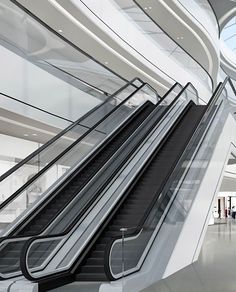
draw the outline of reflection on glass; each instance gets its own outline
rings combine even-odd
[[[107,98],[107,94],[113,93],[126,83],[126,82],[61,39],[15,5],[10,1],[6,0],[2,0],[0,4],[0,45],[1,65],[2,71],[0,71],[0,92],[7,94],[30,103],[66,118],[73,120],[77,119],[103,100]]]
[[[45,132],[46,128],[50,134],[49,130],[51,130],[51,136],[57,134],[60,130],[65,128],[71,124],[72,124],[72,121],[63,118],[59,116],[58,117],[51,114],[43,111],[39,109],[32,107],[29,105],[22,103],[16,99],[12,99],[9,97],[0,94],[0,101],[1,117],[6,118],[10,118],[16,122],[20,121],[23,127],[23,123],[26,127],[30,125],[35,125],[35,131],[39,131]],[[11,112],[11,114],[8,113]]]

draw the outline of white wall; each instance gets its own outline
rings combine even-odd
[[[205,100],[209,100],[211,93],[211,89],[209,88],[208,75],[205,76],[206,80],[202,77],[198,71],[195,75],[193,68],[184,67],[185,59],[189,59],[190,67],[194,67],[194,61],[186,54],[184,55],[180,54],[174,59],[168,55],[168,46],[177,45],[170,39],[166,45],[167,40],[162,41],[162,44],[158,44],[158,42],[149,37],[147,33],[144,33],[140,27],[121,12],[118,6],[114,1],[105,0],[101,1],[86,0],[85,2],[91,11],[87,10],[79,0],[71,0],[75,5],[86,14],[96,26],[101,27],[111,38],[117,42],[119,47],[124,47],[126,51],[132,54],[144,63],[157,74],[161,76],[165,75],[166,80],[170,77],[182,84],[186,84],[188,81],[193,83],[199,92],[199,95]],[[102,20],[109,28],[105,27],[104,25],[95,15],[102,19]],[[157,26],[157,34],[159,30]],[[164,43],[166,47],[162,47]],[[117,38],[118,35],[119,41]]]
[[[1,144],[0,151],[0,155],[15,158],[22,159],[24,158],[39,147],[39,143],[34,142],[27,140],[22,139],[0,134],[0,146]],[[1,170],[0,174],[2,174]]]

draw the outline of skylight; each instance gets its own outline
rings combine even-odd
[[[226,25],[222,31],[221,35],[221,39],[228,48],[236,54],[236,16],[234,16]],[[236,56],[235,57],[236,59]]]

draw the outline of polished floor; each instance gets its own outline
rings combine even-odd
[[[148,288],[144,289],[143,292],[231,292],[236,291],[236,220],[232,219],[221,219],[216,222],[216,224],[209,226],[206,235],[199,259],[197,262],[172,275],[167,278],[162,280]]]

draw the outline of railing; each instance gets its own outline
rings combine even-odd
[[[121,88],[116,92],[109,97],[101,104],[95,107],[82,117],[80,118],[72,124],[62,131],[52,139],[35,151],[11,169],[5,173],[1,176],[0,177],[0,182],[2,181],[16,170],[22,166],[24,164],[28,162],[35,156],[39,154],[46,148],[75,127],[76,125],[80,125],[82,128],[86,128],[93,125],[93,123],[92,122],[94,118],[94,123],[100,119],[98,118],[102,118],[102,114],[104,115],[106,111],[106,110],[102,108],[104,107],[110,102],[114,102],[114,100],[122,98],[122,94],[130,94],[132,93],[132,87],[134,92],[139,86],[143,84],[143,83],[139,78],[135,78]],[[95,115],[95,114],[99,116],[95,118],[92,116]],[[19,101],[20,102],[24,104],[26,104],[26,103]],[[31,106],[35,109],[37,107]],[[72,123],[73,122],[68,120],[68,121]],[[42,109],[37,108],[37,109],[41,110]],[[123,91],[128,90],[125,92]]]
[[[90,135],[90,140],[96,133],[96,137],[94,139],[94,148],[89,153],[90,156],[94,153],[101,147],[105,140],[109,139],[112,135],[119,127],[123,123],[128,120],[130,116],[138,110],[147,100],[151,100],[155,103],[157,99],[156,92],[152,91],[152,96],[150,96],[151,92],[151,87],[143,83],[139,88],[135,90],[132,94],[125,98],[120,100],[118,105],[107,114],[98,122],[91,128]],[[74,157],[78,159],[77,157],[79,152],[78,151],[79,149],[75,143],[75,147],[70,149],[69,154],[67,150],[64,157],[62,157],[64,164],[68,155],[70,170],[64,178],[64,179],[68,177],[79,164],[81,168],[86,163],[84,158],[88,158],[88,154],[86,157],[82,157],[80,162],[74,163]],[[11,243],[16,241],[16,237],[11,237],[6,238],[2,238],[3,241],[1,245],[4,251],[5,242],[8,241],[8,247],[11,246]],[[19,202],[19,196],[24,196],[25,189],[24,187],[23,193],[21,189],[16,195],[14,199],[17,199]],[[8,273],[8,276],[15,275],[19,272],[15,273],[14,269]],[[38,205],[36,204],[32,207],[38,212],[39,210]],[[24,242],[27,238],[23,237],[18,237],[20,241]],[[89,135],[87,135],[83,141],[84,142]],[[19,267],[16,262],[16,266],[18,266],[17,270],[19,270]],[[56,183],[55,189],[59,183]],[[24,220],[26,216],[24,213]],[[53,187],[49,190],[52,191]],[[50,200],[53,198],[50,196]],[[22,216],[20,219],[23,220]]]
[[[125,226],[121,229],[122,236],[112,239],[107,246],[105,254],[105,270],[108,278],[111,280],[117,279],[139,270],[142,265],[154,239],[173,201],[177,191],[176,189],[179,185],[182,177],[186,170],[187,166],[190,162],[198,144],[203,138],[210,124],[217,112],[222,102],[222,93],[229,79],[226,79],[223,84],[219,85],[205,110],[201,120],[192,137],[186,146],[184,153],[179,157],[178,162],[171,171],[171,174],[162,185],[162,191],[158,194],[150,205],[138,226],[130,229]]]
[[[36,189],[40,187],[41,194],[44,190],[40,186],[40,184],[32,186],[36,179],[38,178],[68,151],[81,141],[95,129],[97,134],[101,136],[105,134],[96,127],[118,108],[124,104],[131,94],[135,92],[138,88],[136,84],[143,86],[143,84],[140,80],[136,78],[123,87],[115,94],[111,96],[102,104],[98,106],[74,123],[62,131],[52,139],[24,159],[0,177],[0,181],[1,191],[5,199],[0,205],[0,210],[2,210],[12,202],[24,189],[28,187],[24,205],[28,205],[34,202],[28,198],[29,193],[38,193],[40,192]],[[13,185],[12,181],[25,173],[30,173],[28,172],[35,174],[26,182],[22,180],[21,184]],[[90,141],[87,141],[88,145],[83,152],[88,152],[92,149],[92,145]],[[63,174],[55,174],[59,170],[57,169],[49,175],[54,175],[56,179]],[[11,212],[9,212],[11,219],[8,219],[8,222],[15,219]],[[62,163],[60,168],[64,167],[67,169],[66,163]],[[37,198],[36,194],[33,195]],[[18,203],[18,208],[20,207]]]
[[[177,164],[162,191],[162,194],[157,201],[152,204],[142,223],[132,229],[124,227],[120,230],[121,236],[112,240],[107,247],[105,260],[106,262],[105,268],[108,278],[112,280],[125,276],[140,269],[142,265],[168,211],[173,203],[179,188],[186,174],[186,163],[189,169],[194,155],[195,156],[211,125],[218,112],[221,107],[222,100],[226,97],[222,94],[228,81],[230,85],[230,79],[226,79],[223,84],[218,86],[203,116],[199,125],[195,131],[193,137],[198,137],[195,139],[191,139],[188,144],[187,149],[181,156]],[[41,236],[29,239],[25,238],[26,243],[21,254],[21,268],[25,277],[31,280],[36,281],[46,278],[54,278],[66,276],[70,273],[70,268],[81,253],[85,245],[95,236],[95,231],[85,237],[79,243],[84,246],[80,247],[74,243],[71,249],[73,254],[70,256],[74,259],[69,262],[68,257],[63,250],[63,245],[67,243],[67,239],[73,234],[60,234],[48,236]],[[36,260],[35,257],[38,249],[43,242],[44,248],[43,255]],[[52,263],[54,258],[61,253],[65,259],[60,260],[54,267]],[[145,148],[146,160],[143,160],[143,165],[147,162],[151,155],[151,149]],[[116,189],[122,199],[129,184],[123,191]],[[101,218],[101,222],[96,224],[102,229],[104,223],[104,213]],[[185,92],[183,89],[177,97],[185,99]],[[130,261],[130,249],[132,249],[132,261]],[[187,208],[181,207],[183,212],[187,212]],[[90,227],[86,225],[87,235]],[[67,244],[66,249],[68,254],[70,254]],[[44,247],[50,245],[50,250]],[[183,171],[178,170],[182,165]],[[123,172],[118,175],[124,177]],[[129,175],[127,172],[127,177],[129,182]],[[113,208],[117,207],[115,202]],[[153,146],[154,151],[157,145]],[[141,165],[136,169],[141,169]],[[6,244],[5,239],[2,244]],[[117,201],[119,198],[113,199]],[[112,191],[114,192],[114,186]],[[9,239],[10,241],[15,239]]]
[[[22,270],[25,276],[29,279],[38,280],[46,276],[54,275],[54,277],[57,273],[66,272],[68,268],[68,263],[65,259],[66,264],[64,263],[52,269],[52,265],[50,268],[43,270],[49,263],[59,251],[60,249],[67,240],[70,234],[61,233],[56,235],[55,234],[48,236],[40,236],[34,237],[27,242],[22,252],[21,262]],[[171,102],[171,106],[165,111],[165,113],[170,110],[170,108],[177,104],[186,104],[186,97],[182,96],[185,94],[186,87],[192,87],[188,84],[181,92],[174,96]],[[35,256],[35,250],[38,250],[41,244],[53,247],[43,253],[41,259],[31,261]],[[164,98],[160,104],[161,108],[165,102]],[[188,93],[188,98],[193,94],[190,90]],[[78,222],[78,218],[76,218],[74,222]],[[73,258],[77,255],[73,254]],[[147,149],[146,153],[149,151]],[[194,94],[194,98],[196,97]],[[84,245],[84,241],[82,244]]]
[[[73,123],[74,121],[48,111],[44,109],[26,102],[13,97],[2,92],[0,92],[0,96],[1,98],[0,103],[2,108],[8,110],[15,112],[17,114],[24,114],[24,116],[37,120],[43,123],[47,122],[46,123],[56,127],[61,127],[65,128],[67,126]]]

